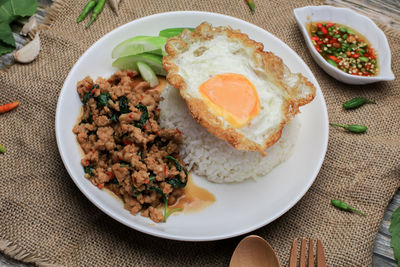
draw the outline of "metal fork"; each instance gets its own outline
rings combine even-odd
[[[313,239],[311,238],[309,239],[308,254],[308,267],[314,267],[312,266],[321,267],[326,267],[326,260],[322,243],[319,239],[317,239],[316,258],[316,265],[314,265],[314,250]],[[296,267],[297,265],[297,252],[298,242],[297,238],[295,238],[292,244],[291,251],[291,253],[289,261],[289,267]],[[306,267],[306,238],[303,237],[301,240],[300,254],[299,263],[299,267]]]

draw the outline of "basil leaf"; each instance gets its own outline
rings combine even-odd
[[[146,123],[149,117],[148,114],[148,110],[146,106],[140,103],[134,107],[140,110],[142,114],[139,120],[140,121],[138,121],[134,123],[135,127],[140,128],[142,128]]]
[[[181,179],[180,175],[177,175],[176,177],[170,180],[166,181],[169,184],[175,189],[178,188],[182,188],[186,186],[187,182],[182,182]]]
[[[124,96],[123,96],[118,99],[119,103],[119,107],[121,115],[122,114],[128,113],[130,112],[128,103],[128,99]]]
[[[106,106],[108,106],[108,101],[110,98],[110,94],[107,92],[101,94],[97,97],[96,98],[97,106],[100,108],[102,108]]]

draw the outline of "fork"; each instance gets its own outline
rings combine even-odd
[[[326,259],[324,253],[324,251],[321,240],[317,239],[316,258],[316,265],[314,265],[314,250],[313,239],[311,238],[309,239],[308,254],[308,267],[314,267],[312,266],[321,267],[326,267]],[[295,238],[292,244],[291,251],[291,253],[289,261],[289,267],[296,267],[297,263],[297,252],[298,242],[297,238]],[[306,238],[303,237],[301,240],[299,267],[306,267]]]

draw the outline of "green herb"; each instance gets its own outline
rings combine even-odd
[[[390,245],[393,249],[394,255],[399,267],[400,265],[400,207],[399,207],[393,212],[392,217],[392,219],[391,224],[389,228],[390,236],[391,234],[391,240]]]
[[[106,106],[108,106],[108,101],[110,98],[110,94],[107,92],[101,94],[97,97],[96,98],[97,106],[100,108],[102,108]]]
[[[128,113],[130,112],[128,103],[128,99],[124,96],[123,96],[118,99],[119,103],[119,107],[121,115],[122,114]]]
[[[120,115],[115,111],[113,111],[113,113],[110,118],[111,122],[117,123],[119,121],[119,117]]]
[[[367,216],[362,212],[354,208],[348,204],[342,201],[338,200],[331,200],[331,204],[335,207],[341,210],[352,212],[355,212],[360,214],[364,216]]]
[[[337,63],[331,59],[327,59],[327,62],[333,66],[337,68]]]
[[[373,101],[363,97],[356,97],[344,103],[343,106],[346,109],[354,109],[359,107],[367,103],[377,104]]]
[[[90,135],[94,135],[98,132],[95,130],[93,131],[88,131],[87,135],[89,136]]]
[[[95,21],[100,13],[101,13],[106,2],[106,0],[98,0],[97,4],[96,5],[93,9],[93,10],[90,21],[89,22],[86,27],[87,28]]]
[[[150,176],[149,178],[149,182],[155,180],[155,176]]]
[[[363,132],[367,131],[367,127],[363,125],[358,125],[340,124],[330,123],[331,126],[341,127],[351,132],[356,133],[365,133]]]
[[[92,0],[93,1],[89,1],[85,6],[81,13],[77,19],[77,23],[78,23],[85,19],[88,14],[96,5],[96,1]]]
[[[0,55],[6,54],[12,52],[16,47],[15,41],[10,27],[10,23],[17,19],[21,17],[27,17],[31,16],[36,13],[37,7],[37,0],[1,0],[0,3]]]
[[[170,214],[167,213],[168,203],[168,198],[159,187],[152,186],[148,189],[155,192],[161,195],[162,195],[164,202],[164,217],[163,221],[166,222],[166,220],[168,217],[172,212],[168,213]]]
[[[255,10],[255,6],[254,1],[250,0],[247,0],[247,3],[252,13],[254,13]]]
[[[182,208],[177,208],[173,209],[167,212],[164,217],[164,223],[167,219],[173,212],[182,211]]]
[[[84,167],[84,171],[85,173],[90,175],[91,177],[93,174],[92,170],[94,170],[96,169],[97,168],[90,165],[88,166],[84,166],[83,169]]]
[[[5,147],[4,146],[0,144],[0,153],[3,153],[1,154],[5,153]]]
[[[79,123],[92,123],[93,122],[92,115],[90,112],[89,115],[87,118],[83,117],[82,118],[81,122]]]
[[[141,194],[143,193],[138,190],[132,185],[131,186],[132,193],[134,197],[137,197]]]
[[[114,179],[110,180],[110,183],[115,184],[119,184],[118,180],[116,178],[112,178]]]
[[[178,160],[171,156],[165,156],[165,158],[170,160],[174,162],[178,171],[182,171],[183,170],[187,177],[188,174],[185,168],[182,167],[178,161]]]
[[[180,175],[177,175],[176,177],[167,181],[167,183],[171,185],[174,188],[182,188],[186,186],[187,182],[182,182],[181,179]]]
[[[147,121],[149,117],[148,115],[148,111],[146,106],[140,103],[134,107],[140,110],[142,114],[139,120],[140,121],[138,121],[134,123],[135,127],[140,128],[142,128],[145,124]]]

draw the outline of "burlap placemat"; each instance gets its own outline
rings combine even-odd
[[[0,75],[0,98],[2,103],[17,100],[21,101],[21,105],[17,110],[0,116],[0,141],[7,149],[7,153],[0,156],[0,250],[15,258],[40,265],[97,266],[226,266],[235,247],[242,237],[215,242],[194,243],[164,240],[137,232],[117,222],[92,205],[73,183],[63,166],[57,149],[54,131],[54,121],[57,98],[65,78],[73,65],[82,53],[104,34],[121,25],[137,18],[156,13],[177,10],[201,10],[221,13],[237,17],[255,24],[276,35],[296,51],[310,67],[319,81],[327,103],[330,120],[338,122],[361,123],[369,126],[368,133],[361,135],[350,134],[335,128],[330,130],[329,148],[323,166],[313,186],[298,204],[275,222],[254,232],[268,240],[279,254],[283,266],[287,265],[291,241],[296,237],[319,237],[324,243],[329,266],[370,266],[372,262],[373,243],[386,206],[399,185],[400,127],[399,82],[378,83],[366,86],[352,86],[339,83],[323,72],[311,58],[292,14],[293,8],[319,3],[307,1],[258,0],[256,13],[252,15],[242,0],[209,1],[205,0],[189,1],[150,1],[128,0],[122,1],[118,18],[107,6],[90,30],[74,23],[86,0],[55,2],[49,18],[55,22],[41,34],[42,50],[35,62],[27,65],[16,65]],[[328,205],[331,198],[340,198],[357,206],[369,215],[364,217],[339,211]],[[368,105],[353,111],[342,111],[341,103],[355,96],[365,96],[377,101],[378,105]],[[400,78],[400,37],[388,33],[393,59],[392,64],[395,75]]]

